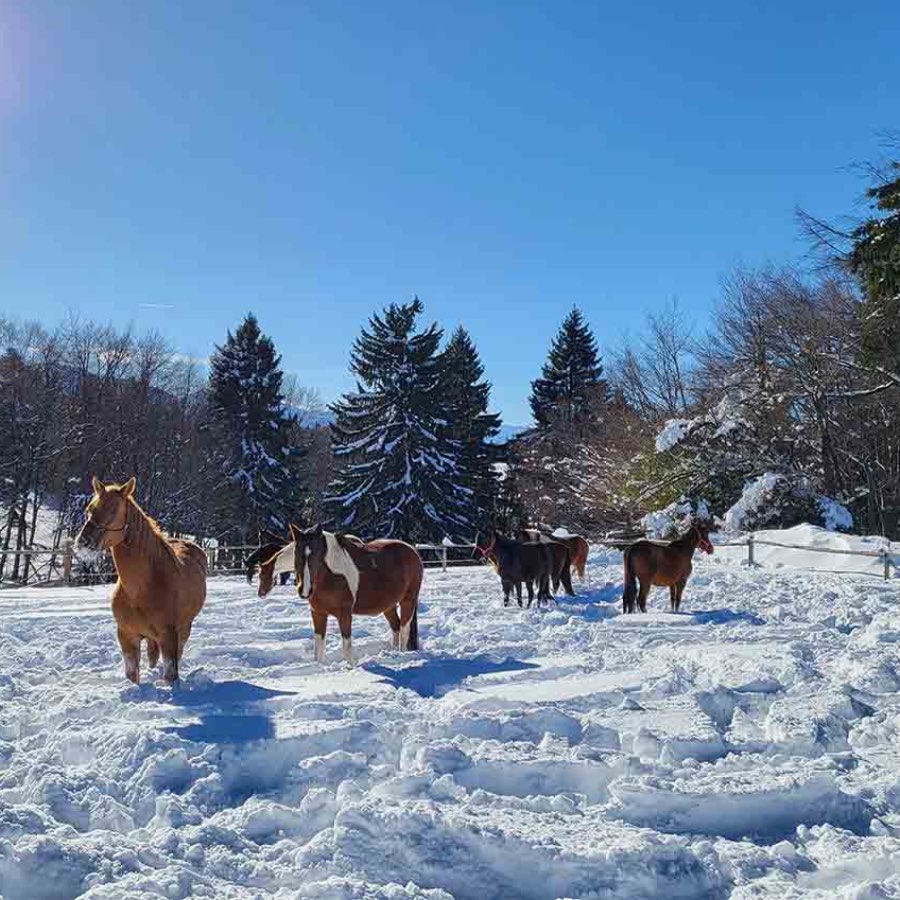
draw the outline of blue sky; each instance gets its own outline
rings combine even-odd
[[[527,394],[559,321],[573,304],[583,307],[603,346],[614,346],[645,314],[676,298],[703,325],[723,278],[735,266],[789,261],[805,251],[793,217],[797,205],[829,217],[850,211],[864,185],[847,165],[878,155],[880,131],[897,126],[900,96],[894,71],[900,4],[811,2],[620,3],[216,2],[86,3],[0,2],[0,311],[54,322],[73,309],[87,317],[161,330],[186,354],[205,357],[250,308],[276,340],[287,368],[330,399],[352,384],[346,366],[351,340],[374,308],[418,294],[445,328],[464,323],[475,337],[494,387],[494,403],[509,424],[527,421]]]

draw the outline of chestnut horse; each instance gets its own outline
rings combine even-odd
[[[692,570],[692,557],[698,547],[710,555],[714,550],[708,536],[709,525],[701,523],[693,524],[685,535],[669,543],[640,540],[626,549],[624,556],[625,575],[623,597],[623,613],[635,612],[635,600],[641,612],[646,612],[646,600],[652,586],[668,586],[670,590],[670,608],[674,613],[679,610],[684,589]],[[639,592],[636,584],[639,580]]]
[[[365,543],[353,536],[324,531],[320,525],[303,530],[292,524],[290,528],[294,546],[294,568],[299,597],[309,600],[315,634],[315,659],[324,661],[328,615],[337,617],[343,641],[344,661],[352,662],[352,615],[384,615],[391,627],[394,648],[418,651],[418,599],[423,577],[423,566],[417,550],[403,541],[383,539]]]
[[[143,512],[133,498],[136,484],[134,477],[122,485],[105,485],[95,476],[92,483],[94,494],[85,511],[86,520],[76,540],[82,545],[102,551],[111,550],[118,578],[112,593],[112,607],[127,678],[136,684],[139,680],[141,639],[146,640],[148,664],[155,668],[161,652],[164,665],[164,679],[170,683],[178,683],[179,664],[195,618],[205,603],[207,560],[204,551],[192,542],[167,538],[152,519]]]
[[[545,542],[554,541],[564,544],[569,548],[571,567],[575,569],[580,579],[584,580],[586,563],[589,551],[589,545],[585,538],[578,535],[565,535],[551,534],[536,528],[522,529],[521,535],[523,540],[535,541],[539,540]]]

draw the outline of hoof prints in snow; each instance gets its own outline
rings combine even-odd
[[[617,553],[593,553],[588,571],[591,588],[546,610],[503,609],[495,575],[488,569],[428,573],[421,623],[424,651],[406,655],[385,649],[388,633],[382,619],[354,620],[355,667],[339,662],[339,636],[330,634],[326,665],[313,663],[308,612],[286,588],[261,603],[242,581],[216,580],[188,647],[180,690],[156,684],[148,672],[139,688],[123,681],[105,589],[10,591],[0,597],[0,888],[4,899],[195,897],[448,898],[734,898],[785,897],[818,890],[821,896],[890,896],[900,888],[900,795],[896,777],[900,731],[898,589],[829,575],[749,572],[700,560],[681,615],[664,613],[665,592],[655,592],[647,616],[618,615],[621,563]],[[93,640],[73,639],[89,621]]]

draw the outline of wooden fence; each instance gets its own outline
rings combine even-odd
[[[4,580],[0,586],[86,584],[99,583],[116,580],[110,558],[103,555],[94,568],[78,565],[73,542],[69,540],[57,549],[36,548],[0,551],[0,557],[13,562],[4,568]],[[720,547],[746,546],[747,550],[747,565],[756,566],[755,547],[772,546],[790,550],[881,559],[883,579],[889,580],[898,569],[891,551],[887,547],[872,551],[832,549],[787,544],[758,538],[751,532],[745,539],[716,545]],[[445,572],[452,568],[475,565],[480,561],[474,557],[475,544],[415,544],[427,568],[439,568]],[[246,569],[246,559],[259,548],[253,544],[206,547],[210,576],[243,574]],[[638,534],[599,537],[591,543],[621,549],[640,539]],[[9,573],[17,572],[16,580],[11,580]]]

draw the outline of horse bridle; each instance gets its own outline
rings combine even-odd
[[[698,546],[705,552],[712,553],[713,547],[712,543],[707,536],[704,536],[700,529],[696,524],[692,524],[689,531],[696,531],[698,538]]]

